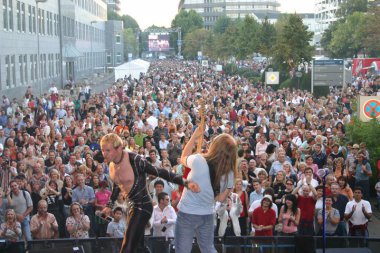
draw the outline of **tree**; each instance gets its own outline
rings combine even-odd
[[[269,22],[268,17],[265,17],[264,21],[262,23],[259,35],[259,45],[258,52],[265,56],[268,56],[272,50],[272,46],[274,41],[275,41],[276,35],[276,30],[274,26],[274,25]]]
[[[345,0],[347,1],[343,1],[336,13],[336,16],[344,19],[355,12],[367,12],[368,6],[368,0]]]
[[[242,23],[243,24],[239,26],[239,33],[238,38],[236,42],[238,49],[236,56],[239,59],[246,59],[248,56],[253,54],[253,53],[258,51],[259,45],[259,40],[260,24],[252,17],[247,15],[244,19]]]
[[[228,27],[232,26],[234,21],[230,18],[226,16],[220,16],[215,22],[214,24],[213,31],[216,34],[224,34]]]
[[[333,35],[333,33],[335,33],[339,24],[344,22],[344,20],[342,19],[340,19],[336,21],[331,23],[328,28],[328,29],[325,30],[320,41],[321,45],[326,51],[328,56],[332,58],[338,58],[338,56],[334,54],[335,53],[330,50],[329,49],[329,45],[331,42]]]
[[[380,42],[379,44],[380,38],[380,6],[373,6],[369,11],[367,15],[366,31],[366,35],[364,39],[364,45],[369,56],[374,57],[380,56]]]
[[[364,48],[364,39],[367,35],[366,31],[367,23],[367,14],[359,12],[355,12],[347,17],[344,23],[338,24],[337,28],[333,34],[332,33],[332,38],[328,48],[334,56],[344,58],[349,57],[357,57],[358,53]]]
[[[296,66],[304,60],[306,61],[310,61],[314,52],[314,47],[309,44],[314,34],[308,30],[307,26],[304,25],[301,18],[296,14],[292,14],[284,17],[277,22],[276,27],[277,32],[276,41],[272,51],[271,55],[275,64],[281,69],[288,70]]]
[[[193,10],[188,11],[182,10],[175,17],[172,21],[171,26],[173,28],[179,27],[181,28],[182,38],[186,37],[187,33],[191,32],[195,30],[203,27],[203,20],[201,16],[198,13]],[[172,33],[170,37],[170,40],[171,44],[174,44],[177,51],[178,47],[177,43],[178,39],[178,34],[176,33]]]
[[[136,20],[132,17],[128,15],[119,16],[121,15],[119,15],[115,12],[111,10],[110,9],[107,13],[107,19],[110,20],[118,20],[123,21],[123,29],[132,28],[133,30],[140,29],[138,24]]]
[[[203,28],[201,28],[193,31],[189,33],[185,36],[184,43],[184,48],[183,53],[186,58],[193,59],[197,56],[197,52],[200,51],[204,53],[204,55],[207,55],[208,48],[210,47],[211,37],[211,33],[207,30]]]
[[[137,35],[133,29],[132,28],[128,28],[123,30],[124,42],[124,60],[127,61],[128,59],[128,54],[131,53],[135,58],[136,56],[138,57],[139,52],[138,48],[139,48]]]

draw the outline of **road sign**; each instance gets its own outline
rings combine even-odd
[[[358,115],[361,121],[366,122],[370,121],[371,119],[375,118],[380,121],[380,96],[359,96],[358,99]]]
[[[265,80],[266,84],[279,84],[279,72],[266,72],[265,75]]]
[[[208,64],[208,60],[202,60],[202,66],[204,67],[208,67],[209,65]]]
[[[369,118],[378,118],[380,115],[380,102],[379,100],[371,99],[373,100],[368,100],[368,101],[364,103],[363,110],[364,115]]]
[[[296,72],[296,77],[300,78],[301,76],[302,78],[302,72],[298,72],[300,71]]]
[[[340,59],[334,60],[314,60],[312,63],[312,94],[315,86],[343,86],[346,80],[344,64],[344,61]]]

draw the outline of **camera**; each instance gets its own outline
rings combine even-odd
[[[164,232],[165,232],[167,228],[165,227],[167,226],[164,226],[161,231]]]

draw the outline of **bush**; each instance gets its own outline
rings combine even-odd
[[[378,121],[374,119],[369,122],[362,122],[358,117],[354,116],[350,124],[346,125],[346,136],[354,143],[358,143],[365,142],[368,151],[370,156],[370,162],[372,170],[373,175],[370,180],[371,186],[371,191],[373,191],[375,183],[377,182],[377,162],[380,157],[380,146],[378,143],[378,139],[380,135],[380,125]]]

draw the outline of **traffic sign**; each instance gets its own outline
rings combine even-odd
[[[266,84],[279,84],[279,72],[266,72],[265,76],[265,80]]]
[[[380,101],[378,100],[373,99],[369,100],[364,103],[363,110],[364,115],[369,118],[378,118],[380,115]]]
[[[301,76],[302,78],[302,72],[297,71],[296,73],[296,77],[300,78]]]

